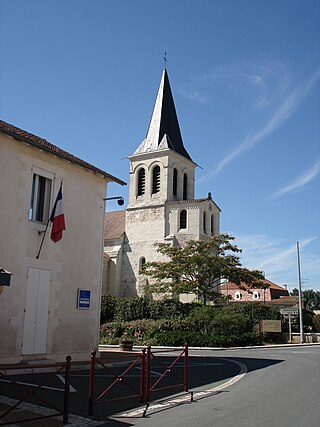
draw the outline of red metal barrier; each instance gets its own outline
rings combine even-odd
[[[90,372],[89,395],[89,408],[88,412],[89,416],[93,416],[94,405],[99,404],[107,403],[115,401],[139,397],[140,403],[144,403],[145,375],[145,357],[146,351],[144,348],[139,355],[119,355],[107,358],[98,358],[95,351],[91,352]],[[114,381],[107,385],[103,392],[96,397],[94,396],[95,392],[95,372],[97,363],[115,377]],[[123,396],[107,400],[102,400],[115,386],[121,384],[125,385],[129,389],[131,390],[136,394]],[[126,377],[133,367],[140,366],[141,371],[139,385],[138,389],[132,386],[126,379]],[[111,367],[107,365],[111,363],[113,358],[118,362],[122,359],[125,362],[127,358],[128,364],[120,374],[115,373]]]
[[[42,383],[32,388],[26,386],[18,381],[8,377],[8,371],[26,370],[29,368],[25,366],[13,367],[7,367],[0,369],[0,378],[12,384],[20,390],[26,391],[22,399],[21,399],[14,405],[0,415],[0,426],[5,425],[19,423],[26,421],[31,421],[63,415],[63,423],[68,423],[69,407],[70,371],[71,373],[71,357],[67,355],[65,363],[42,365],[33,365],[31,369],[42,368],[40,369],[53,368],[57,369],[53,372],[48,373]],[[48,407],[56,411],[50,415],[41,415],[37,417],[15,420],[11,420],[8,422],[2,422],[2,420],[19,406],[22,402],[26,402],[31,396],[37,399]],[[51,402],[45,399],[44,397],[39,395],[40,390],[45,387],[48,381],[52,376],[63,372],[64,369],[65,371],[64,403],[62,409],[59,408]],[[5,375],[4,371],[7,372]]]
[[[156,351],[152,351],[150,346],[147,348],[146,363],[146,402],[150,402],[150,396],[151,392],[175,388],[183,386],[183,390],[188,393],[188,347],[186,344],[184,348],[181,352],[181,349],[160,350]],[[151,383],[150,376],[152,360],[157,361],[158,364],[164,368],[164,372],[160,376],[152,385]],[[170,365],[166,365],[156,354],[165,353],[180,352],[180,353],[174,360]],[[173,370],[176,364],[184,356],[183,377],[182,380]],[[176,384],[159,387],[157,386],[169,375],[176,380]]]

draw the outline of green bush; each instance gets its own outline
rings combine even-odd
[[[141,319],[148,318],[150,317],[149,312],[149,299],[140,297],[136,297],[134,298],[118,298],[116,302],[114,317],[115,320],[122,321],[129,321]]]
[[[260,319],[278,319],[280,315],[277,309],[259,304],[230,304],[223,306],[203,306],[196,303],[184,304],[178,301],[166,299],[155,301],[140,297],[132,298],[116,298],[106,294],[102,299],[101,321],[110,322],[101,326],[101,343],[108,344],[117,344],[121,338],[133,339],[135,345],[152,345],[181,346],[186,342],[191,346],[211,347],[256,345],[259,341],[256,325]]]
[[[315,332],[320,332],[320,314],[317,314],[313,316],[313,325]]]
[[[204,343],[204,336],[196,332],[176,330],[171,330],[173,331],[158,332],[153,335],[149,340],[150,345],[175,346],[183,346],[187,343],[190,346],[204,346],[203,341]]]
[[[244,333],[252,331],[252,324],[250,320],[243,313],[231,312],[228,309],[222,308],[216,315],[210,324],[211,329],[216,336],[239,336]]]
[[[183,346],[186,342],[190,346],[203,347],[240,346],[257,344],[259,340],[256,333],[252,331],[245,331],[241,330],[241,323],[237,327],[230,328],[231,322],[224,328],[211,324],[211,328],[206,331],[196,330],[196,325],[187,319],[167,319],[157,320],[145,319],[128,322],[111,322],[101,326],[100,344],[117,344],[121,338],[132,339],[135,345],[152,345],[175,346]],[[232,318],[238,322],[241,317],[237,316]],[[222,315],[219,320],[224,320]]]
[[[212,327],[212,322],[215,317],[219,311],[219,308],[214,307],[210,306],[198,306],[192,310],[187,318],[190,324],[194,331],[199,331],[205,333],[211,331]]]
[[[110,322],[114,320],[114,316],[115,310],[117,303],[117,298],[109,294],[106,294],[102,296],[101,300],[101,304],[100,323],[102,324],[106,322]]]
[[[165,299],[161,300],[153,301],[151,299],[149,302],[149,313],[150,319],[156,320],[161,319],[166,319],[179,318],[186,317],[191,310],[192,310],[193,306],[192,304],[185,304],[179,301],[171,299]]]
[[[115,320],[122,321],[129,321],[141,319],[151,319],[155,320],[162,319],[182,318],[187,316],[191,311],[199,307],[198,303],[190,304],[185,304],[176,300],[166,299],[154,301],[144,297],[134,297],[118,298],[108,294],[102,296],[101,303],[101,324]]]
[[[249,304],[241,303],[234,303],[228,305],[224,307],[228,312],[232,313],[234,312],[243,314],[251,323],[253,325],[257,324],[261,319],[270,320],[277,320],[281,318],[278,308],[269,306],[263,305],[259,303],[247,303]]]

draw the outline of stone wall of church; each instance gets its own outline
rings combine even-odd
[[[159,260],[159,256],[153,243],[164,241],[165,210],[163,205],[159,207],[153,207],[129,210],[126,211],[126,233],[127,239],[123,249],[122,260],[122,291],[124,296],[144,295],[144,288],[146,284],[146,279],[142,277],[139,273],[142,257],[146,262]]]

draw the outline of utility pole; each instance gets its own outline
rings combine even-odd
[[[299,243],[297,240],[297,253],[298,273],[298,280],[299,300],[299,311],[300,331],[300,343],[303,343],[304,341],[303,326],[303,322],[302,303],[302,295],[301,280],[300,261],[299,247]]]

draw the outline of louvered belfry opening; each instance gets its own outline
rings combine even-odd
[[[155,166],[153,170],[153,175],[152,190],[152,194],[155,194],[159,192],[160,190],[160,168],[159,166]]]
[[[145,169],[143,168],[141,168],[138,173],[138,196],[145,194]]]
[[[175,167],[173,170],[173,196],[177,196],[177,170]]]
[[[187,192],[188,182],[188,177],[186,173],[184,173],[183,178],[183,200],[187,200],[187,196],[188,196]]]

